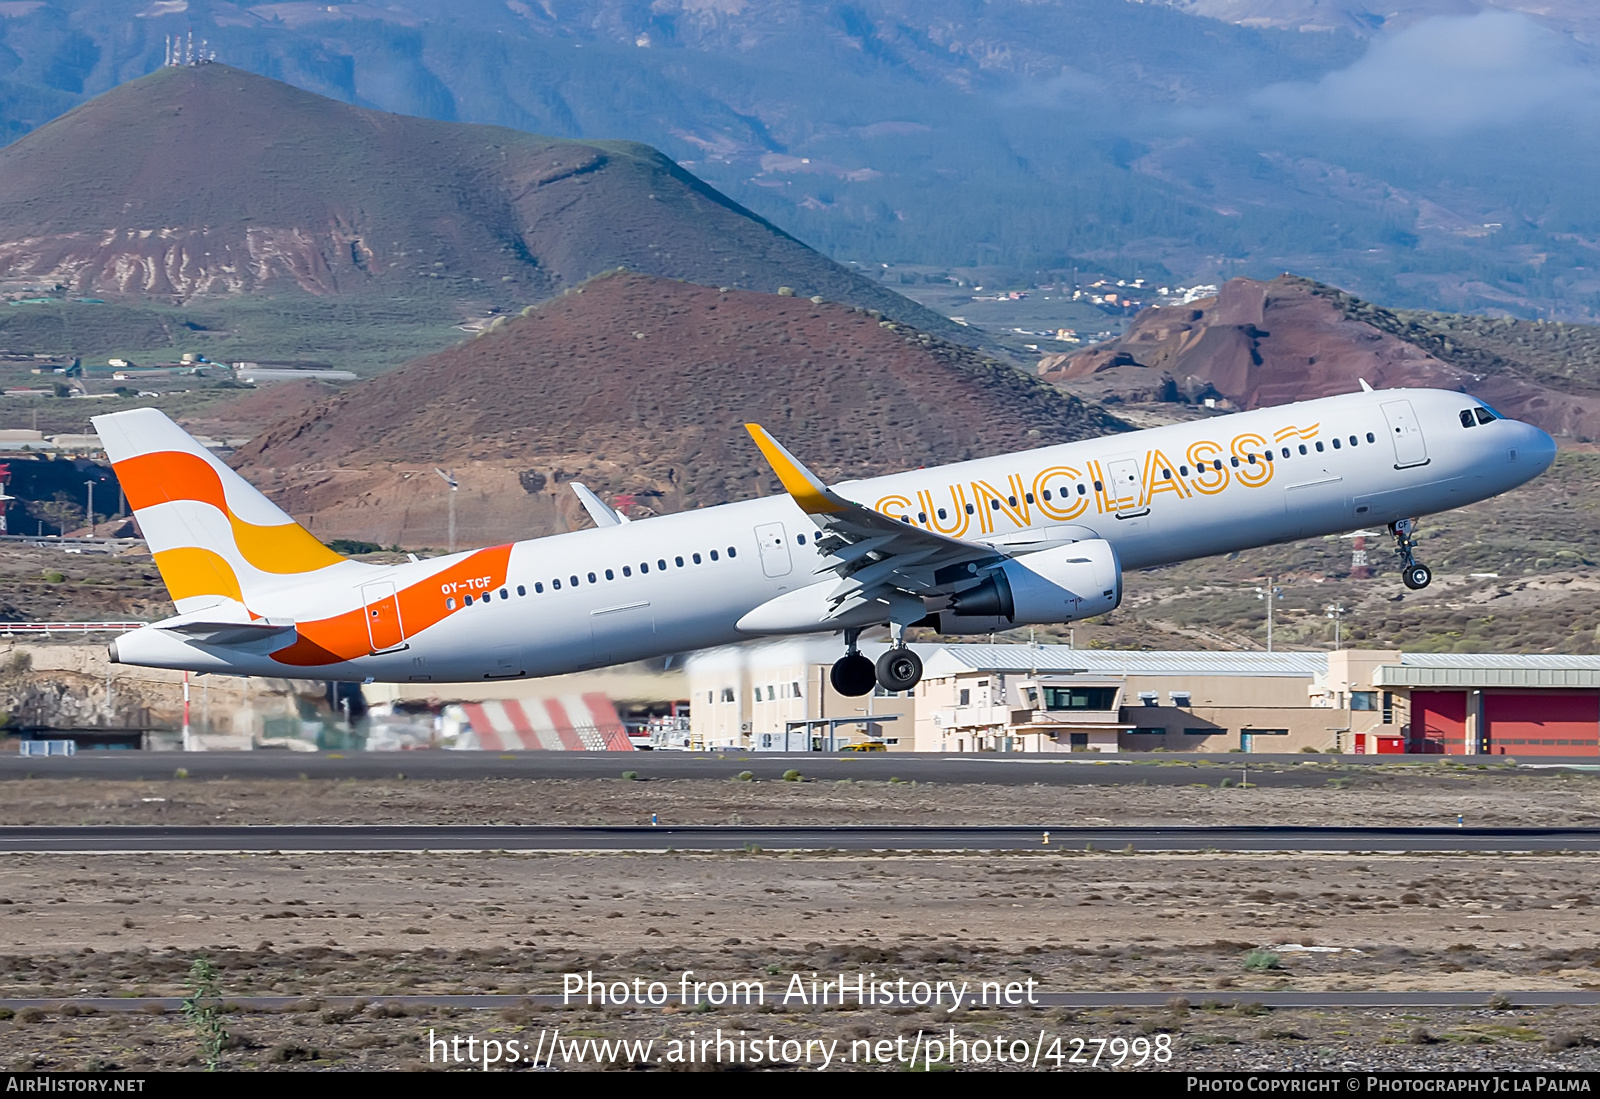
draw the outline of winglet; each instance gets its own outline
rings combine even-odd
[[[838,497],[820,480],[758,424],[746,423],[746,428],[777,475],[784,488],[807,514],[830,514],[847,510],[851,505]]]
[[[1363,378],[1359,379],[1363,392],[1374,392],[1373,387]]]
[[[628,519],[604,503],[589,489],[581,483],[575,481],[570,483],[573,490],[597,527],[607,527],[628,523]]]

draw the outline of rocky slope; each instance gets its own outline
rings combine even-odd
[[[1042,376],[1072,392],[1103,399],[1176,401],[1217,394],[1238,407],[1255,408],[1357,390],[1362,379],[1378,388],[1433,387],[1473,393],[1508,415],[1534,423],[1559,436],[1585,441],[1600,437],[1600,329],[1586,326],[1388,310],[1311,280],[1286,275],[1267,282],[1235,278],[1214,297],[1176,308],[1152,308],[1139,314],[1122,337],[1072,355],[1044,361]]]

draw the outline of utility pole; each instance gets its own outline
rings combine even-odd
[[[1273,626],[1274,622],[1273,607],[1276,598],[1281,596],[1282,589],[1273,585],[1273,577],[1269,575],[1266,588],[1255,588],[1258,600],[1264,599],[1266,603],[1267,617],[1267,642],[1266,651],[1270,654],[1273,650]]]
[[[90,537],[94,537],[94,528],[95,524],[93,503],[94,487],[94,480],[85,481],[87,488],[87,517]]]
[[[1339,651],[1341,644],[1341,625],[1342,615],[1347,610],[1340,603],[1329,604],[1325,609],[1326,616],[1335,622],[1335,651]]]
[[[449,485],[448,508],[448,552],[454,554],[456,547],[456,513],[455,508],[458,483],[452,471],[448,473],[436,468],[435,472]]]

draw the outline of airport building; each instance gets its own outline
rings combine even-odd
[[[1152,652],[1072,649],[1064,646],[973,644],[918,645],[925,676],[913,692],[849,698],[828,686],[828,669],[838,654],[838,640],[805,639],[719,649],[689,656],[685,666],[691,703],[691,747],[797,751],[866,746],[892,751],[955,752],[1318,752],[1498,755],[1600,755],[1600,656],[1419,654],[1380,650],[1324,652]],[[883,649],[862,646],[870,657]]]

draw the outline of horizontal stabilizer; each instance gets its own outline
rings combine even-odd
[[[158,628],[183,635],[187,639],[214,645],[240,645],[263,641],[277,635],[292,633],[295,629],[295,623],[289,620],[275,619],[260,619],[250,622],[202,621],[196,620],[156,624]]]

